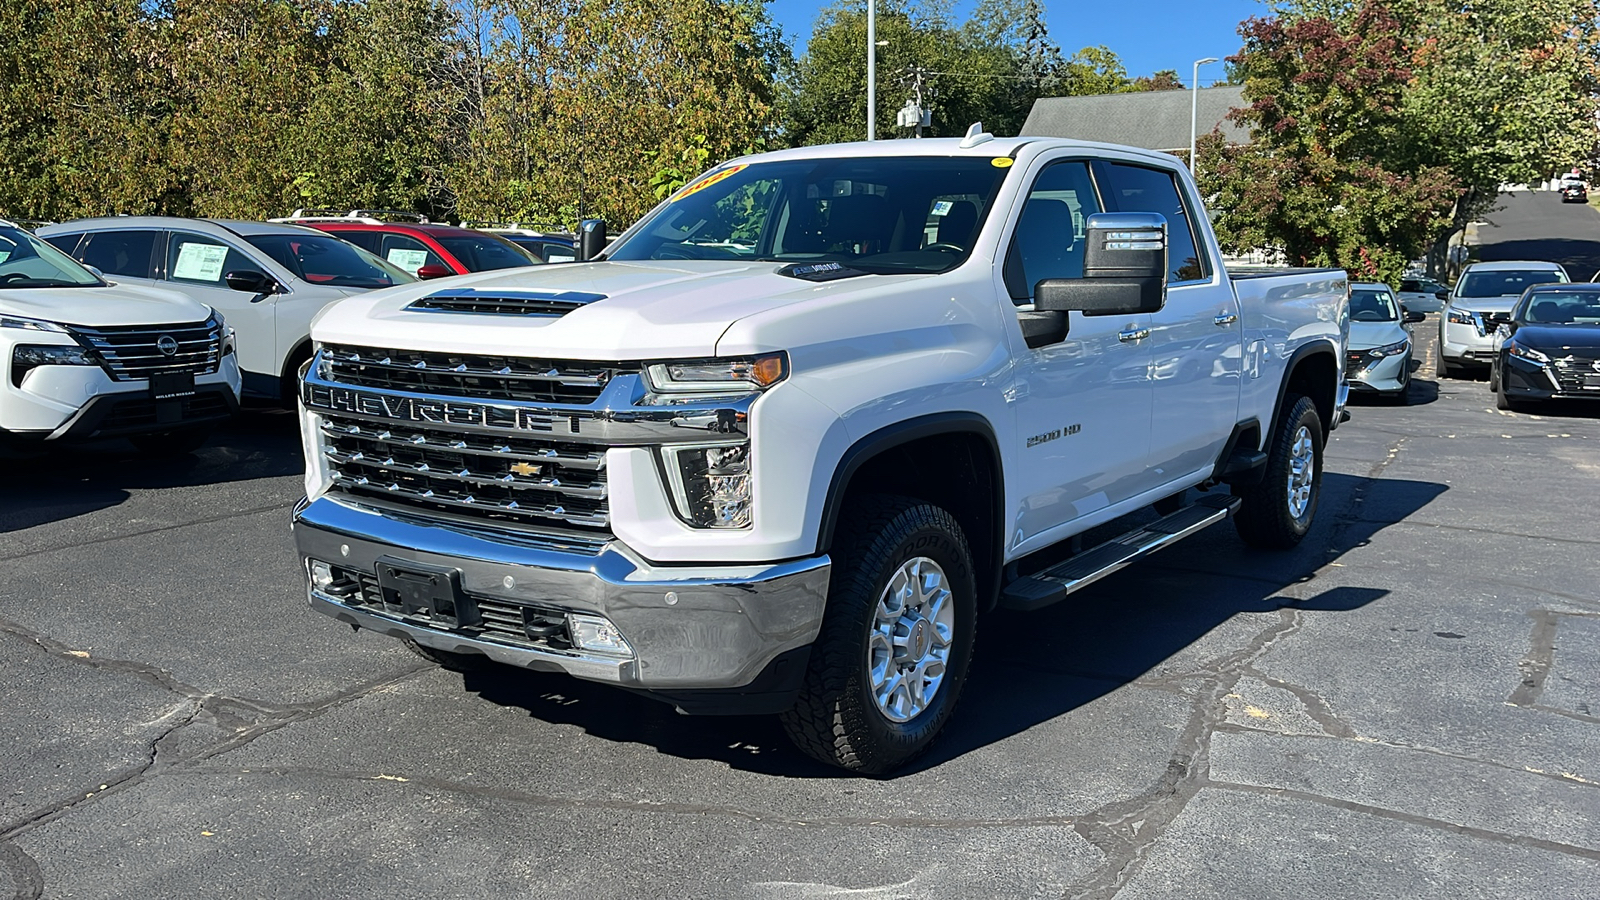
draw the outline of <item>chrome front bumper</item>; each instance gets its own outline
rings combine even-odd
[[[498,662],[650,691],[731,690],[751,685],[780,655],[813,643],[822,620],[831,563],[827,555],[771,564],[667,566],[645,562],[616,540],[593,548],[557,546],[508,531],[453,526],[358,504],[347,498],[325,496],[296,508],[292,528],[304,572],[314,559],[361,572],[374,572],[380,556],[458,570],[463,593],[494,600],[603,616],[616,626],[634,651],[628,657],[521,646],[482,635],[447,630],[345,601],[307,584],[311,608],[342,621],[446,651],[482,654]]]

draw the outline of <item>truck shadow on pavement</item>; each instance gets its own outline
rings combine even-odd
[[[245,411],[217,430],[206,444],[193,453],[164,458],[141,456],[126,440],[106,440],[39,450],[2,459],[0,468],[0,535],[113,508],[128,500],[131,491],[207,485],[295,475],[305,471],[297,421],[287,411]]]
[[[1321,519],[1300,547],[1285,554],[1250,549],[1238,540],[1231,527],[1220,525],[1110,577],[1048,609],[1027,615],[1002,610],[981,619],[974,665],[957,710],[930,754],[896,775],[901,776],[937,766],[1080,709],[1122,687],[1151,677],[1153,671],[1235,616],[1289,608],[1337,612],[1357,609],[1390,593],[1383,588],[1343,585],[1316,592],[1301,586],[1315,581],[1317,571],[1433,501],[1448,488],[1435,483],[1329,474],[1324,476]],[[523,709],[538,721],[575,726],[602,740],[647,745],[668,756],[719,761],[737,769],[788,777],[825,778],[853,776],[809,760],[789,744],[776,717],[684,717],[657,701],[562,676],[495,667],[463,675],[465,688],[498,705]],[[1344,578],[1359,577],[1359,570],[1342,569]],[[1283,595],[1290,588],[1303,599]]]

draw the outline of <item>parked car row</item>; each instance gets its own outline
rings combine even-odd
[[[0,438],[12,447],[75,439],[125,436],[145,450],[188,451],[237,410],[242,398],[291,405],[299,368],[311,358],[310,321],[325,305],[348,296],[424,279],[574,260],[578,253],[573,236],[503,225],[477,230],[432,223],[414,214],[361,210],[339,213],[299,210],[291,217],[264,222],[181,218],[115,216],[58,223],[0,221],[0,357],[7,365],[0,387]]]

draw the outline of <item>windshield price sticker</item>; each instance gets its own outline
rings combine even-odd
[[[174,278],[215,282],[220,282],[228,248],[224,246],[190,242],[182,246],[172,272]]]
[[[387,255],[387,260],[391,263],[405,271],[409,274],[415,276],[418,270],[426,263],[428,251],[424,250],[398,249],[390,249]]]
[[[679,200],[712,186],[743,170],[747,165],[740,164],[715,172],[707,176],[700,181],[681,190],[677,198]]]
[[[991,158],[991,166],[998,168],[1007,168],[1013,166],[1014,160],[1008,157]]]

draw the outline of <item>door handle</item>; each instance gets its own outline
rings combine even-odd
[[[1150,335],[1150,329],[1145,328],[1120,331],[1118,335],[1119,341],[1126,342],[1132,342],[1140,340]]]
[[[1215,316],[1214,322],[1217,326],[1224,327],[1231,325],[1238,320],[1238,315],[1230,313],[1226,313]]]

